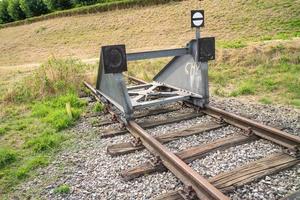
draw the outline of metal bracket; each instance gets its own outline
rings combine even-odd
[[[180,190],[180,194],[184,200],[198,200],[198,198],[196,193],[192,186],[185,186],[183,190]]]
[[[162,161],[160,157],[158,156],[153,157],[155,158],[151,158],[149,162],[150,162],[153,167],[157,166],[163,163],[162,162]]]
[[[283,152],[291,156],[296,158],[300,158],[300,147],[296,147],[293,149],[284,149]]]

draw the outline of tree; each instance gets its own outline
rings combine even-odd
[[[62,10],[67,9],[72,7],[72,3],[71,0],[44,0],[44,3],[47,5],[48,9],[53,11],[58,10]]]
[[[30,17],[37,16],[47,13],[48,13],[48,11],[47,7],[42,0],[20,0],[20,6],[22,10],[26,15],[26,17]]]
[[[89,5],[94,4],[98,2],[102,2],[104,0],[72,0],[74,5]]]
[[[0,2],[0,24],[7,23],[13,21],[9,14],[8,13],[7,9],[8,5],[8,1],[7,0],[3,0],[1,1]]]
[[[8,13],[10,16],[14,21],[19,20],[27,18],[26,17],[25,13],[23,12],[20,6],[20,4],[19,0],[10,0],[8,1],[8,5],[7,9]]]

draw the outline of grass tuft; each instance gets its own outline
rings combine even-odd
[[[8,127],[0,127],[0,136],[5,134],[9,129]]]
[[[0,168],[3,168],[7,166],[15,161],[16,161],[16,154],[13,150],[6,148],[0,148]]]
[[[34,74],[34,75],[27,78],[8,91],[4,98],[7,102],[23,103],[30,102],[34,100],[42,100],[50,96],[54,96],[64,94],[69,91],[73,91],[74,92],[79,90],[81,86],[81,82],[84,78],[84,74],[91,66],[83,63],[77,60],[71,59],[64,60],[52,58],[46,63],[39,68]]]
[[[52,130],[48,131],[46,131],[42,134],[36,137],[31,139],[26,143],[26,147],[28,148],[32,148],[35,152],[42,152],[52,150],[58,147],[61,143],[63,141],[66,139],[66,136],[62,135],[61,133],[57,133]]]
[[[79,99],[77,95],[73,93],[68,93],[68,94],[57,97],[52,98],[39,102],[38,102],[32,106],[32,115],[41,118],[43,122],[49,123],[53,127],[59,131],[72,125],[75,120],[79,118],[81,112],[81,108],[86,105],[87,102]],[[70,103],[71,107],[72,118],[70,118],[65,107],[66,103]]]
[[[59,194],[68,194],[70,191],[70,186],[65,184],[61,185],[59,187],[55,188],[54,193]]]
[[[24,163],[22,167],[21,167],[17,170],[14,172],[14,176],[18,178],[17,179],[21,180],[28,177],[31,170],[33,170],[46,165],[50,162],[46,156],[37,156],[28,160]]]
[[[251,95],[255,93],[255,87],[253,83],[251,82],[243,82],[236,90],[232,92],[230,96],[234,96],[235,98],[235,96],[244,95]]]
[[[102,103],[98,102],[96,102],[93,109],[94,112],[100,112],[104,109],[104,105]]]
[[[271,99],[267,97],[262,97],[264,98],[259,99],[259,102],[263,104],[268,104],[266,105],[271,104],[272,104],[272,100]]]

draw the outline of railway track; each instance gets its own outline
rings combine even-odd
[[[153,109],[137,115],[125,125],[112,108],[92,86],[85,82],[85,86],[90,89],[96,99],[107,104],[107,112],[112,115],[112,120],[104,120],[96,126],[103,126],[115,123],[120,123],[120,128],[117,130],[108,130],[102,133],[101,137],[112,137],[123,134],[130,133],[133,137],[132,141],[114,144],[107,147],[107,153],[113,156],[117,156],[131,153],[147,148],[155,157],[143,164],[124,171],[120,174],[124,179],[128,181],[141,176],[156,172],[170,171],[185,185],[184,189],[168,192],[157,199],[230,199],[226,194],[241,186],[294,166],[299,163],[300,159],[299,154],[300,138],[290,134],[225,111],[212,106],[206,106],[203,110],[185,103],[184,105],[189,107],[188,112],[183,113],[175,117],[158,120],[149,120],[141,122],[138,120],[143,117],[169,113],[178,110],[178,108],[158,109]],[[225,150],[229,148],[253,142],[260,139],[264,139],[281,146],[283,150],[247,164],[227,172],[222,173],[208,179],[203,177],[192,168],[189,164],[198,159],[204,158],[212,152]],[[171,152],[164,144],[186,137],[220,129],[227,126],[237,127],[239,131],[236,135],[224,137],[204,144],[197,145],[175,153]],[[202,123],[196,124],[190,127],[154,136],[148,133],[147,129],[163,125],[177,123],[181,121],[200,118],[206,116],[210,116],[210,120]],[[131,77],[128,79],[138,84],[145,84],[144,81]]]

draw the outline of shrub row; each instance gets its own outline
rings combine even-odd
[[[160,4],[164,4],[173,1],[182,1],[184,0],[2,0],[0,3],[0,28],[16,26],[54,18],[77,15],[94,13],[99,12],[103,12],[118,9],[123,9],[130,8],[136,6],[146,6]],[[26,6],[21,3],[24,2],[35,2],[34,9],[29,6]],[[12,6],[13,5],[9,6],[11,1],[14,1],[14,12],[8,12]],[[68,10],[64,10],[72,7],[76,7]],[[41,4],[37,4],[36,2],[41,2]],[[71,5],[67,2],[71,2]],[[50,14],[45,14],[48,12]],[[36,8],[39,7],[39,9]]]

